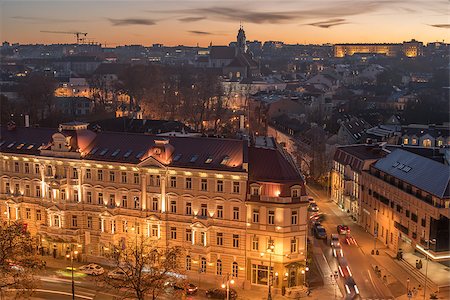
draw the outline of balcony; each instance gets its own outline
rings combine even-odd
[[[301,197],[273,197],[258,195],[248,195],[248,199],[251,201],[256,202],[260,202],[279,203],[283,204],[296,203],[305,202],[305,203],[309,202],[305,199],[303,202]]]

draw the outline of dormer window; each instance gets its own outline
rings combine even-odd
[[[251,195],[255,196],[259,196],[261,191],[261,189],[259,185],[252,185],[250,191]]]

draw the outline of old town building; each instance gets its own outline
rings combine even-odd
[[[275,146],[260,145],[243,140],[190,137],[163,137],[151,135],[111,132],[92,132],[86,123],[73,122],[60,125],[59,129],[18,127],[1,127],[0,156],[1,163],[0,192],[0,219],[9,222],[19,220],[26,223],[31,233],[36,237],[43,254],[61,257],[72,247],[77,247],[81,253],[79,259],[84,261],[101,262],[107,260],[113,246],[141,236],[154,241],[161,247],[182,246],[186,251],[184,259],[186,273],[190,279],[220,283],[227,274],[233,275],[240,287],[255,285],[267,286],[271,270],[274,288],[303,284],[301,272],[305,267],[307,203],[303,179],[288,155]]]

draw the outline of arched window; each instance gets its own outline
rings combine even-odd
[[[239,272],[238,264],[237,262],[233,262],[232,267],[232,275],[234,278],[238,278],[238,270]]]
[[[202,257],[201,260],[201,267],[200,269],[201,273],[206,273],[206,267],[207,263],[206,262],[206,258]]]
[[[221,260],[217,260],[216,267],[216,275],[222,275],[222,262]]]
[[[191,258],[190,256],[186,256],[186,270],[189,271],[191,270]]]

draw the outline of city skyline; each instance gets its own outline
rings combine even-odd
[[[224,4],[219,2],[193,1],[184,2],[178,1],[163,2],[157,1],[135,1],[127,3],[116,1],[99,1],[89,4],[89,10],[86,2],[6,1],[2,3],[2,40],[24,44],[45,43],[75,43],[75,36],[59,34],[45,33],[40,31],[74,31],[87,32],[87,41],[93,41],[109,46],[132,44],[150,45],[154,43],[161,43],[167,45],[223,45],[235,40],[236,27],[242,22],[249,40],[278,40],[293,44],[356,43],[379,43],[400,42],[414,39],[425,42],[448,40],[448,32],[447,3],[443,1],[412,1],[406,5],[397,1],[332,1],[296,1],[278,1],[243,2],[235,1]]]

